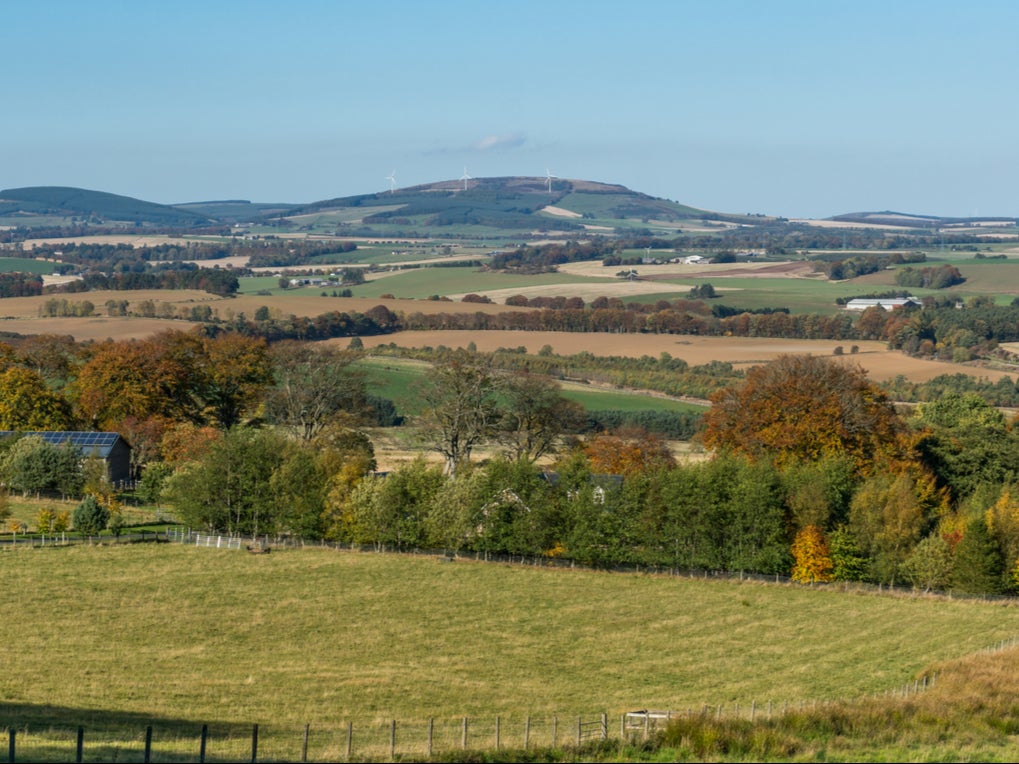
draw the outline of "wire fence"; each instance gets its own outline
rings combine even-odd
[[[738,720],[762,722],[794,714],[822,712],[846,701],[813,699],[799,702],[761,702],[708,704],[676,710],[641,709],[612,716],[606,713],[580,715],[461,717],[350,722],[338,726],[210,724],[189,726],[180,723],[134,727],[124,725],[90,728],[53,725],[1,726],[8,731],[7,762],[17,762],[295,762],[421,761],[459,751],[489,752],[510,749],[539,755],[542,749],[572,750],[579,757],[587,745],[630,745],[648,739],[676,718],[696,717],[713,721]],[[937,674],[931,674],[867,698],[905,699],[919,695],[936,686]],[[987,647],[988,653],[1014,648],[1019,640],[1011,638]],[[0,706],[0,725],[4,722]]]
[[[239,725],[149,725],[143,728],[27,727],[8,727],[8,762],[247,762],[303,762],[420,761],[460,751],[490,752],[508,749],[539,755],[542,750],[556,749],[574,752],[574,759],[588,746],[626,746],[648,739],[675,718],[696,716],[710,721],[739,720],[762,722],[792,713],[817,712],[840,701],[813,701],[796,703],[757,702],[704,705],[678,710],[636,710],[612,716],[604,712],[583,715],[460,717],[352,722],[337,726]],[[873,697],[909,698],[935,686],[936,675],[930,675]],[[1015,646],[1016,639],[989,647],[989,652]]]
[[[455,751],[528,750],[580,747],[589,743],[621,738],[611,734],[607,714],[572,717],[509,717],[479,718],[469,717],[408,721],[394,720],[347,724],[336,727],[265,725],[233,726],[198,725],[190,731],[177,727],[150,725],[142,729],[101,730],[97,729],[48,727],[44,729],[8,727],[8,762],[333,762],[360,761],[419,761]],[[641,728],[627,727],[625,717],[618,729],[618,735],[639,736]]]
[[[924,590],[911,586],[849,581],[802,584],[785,575],[737,571],[694,569],[630,563],[592,566],[567,558],[496,553],[492,552],[436,549],[400,548],[383,545],[360,545],[284,536],[279,537],[205,533],[179,526],[159,531],[146,530],[91,537],[64,532],[50,535],[27,534],[20,537],[16,534],[0,537],[0,551],[51,546],[63,546],[77,544],[120,544],[154,542],[170,542],[222,549],[246,549],[251,552],[266,553],[274,549],[325,548],[340,551],[372,552],[437,557],[450,561],[459,560],[483,561],[534,567],[569,569],[594,569],[612,572],[660,575],[710,580],[725,580],[805,586],[813,589],[855,593],[874,593],[910,597],[927,597],[1016,603],[1019,597],[1006,594],[969,593],[953,591]]]
[[[804,584],[793,580],[791,576],[740,571],[693,569],[631,563],[591,566],[568,558],[443,549],[400,548],[383,545],[360,545],[319,540],[308,540],[297,537],[247,537],[232,535],[200,533],[184,527],[172,527],[161,534],[161,539],[198,546],[266,552],[274,548],[285,549],[322,548],[347,551],[387,553],[441,558],[448,561],[467,560],[519,565],[527,567],[570,569],[594,569],[611,572],[658,575],[709,580],[723,580],[791,585],[816,589],[853,593],[886,594],[913,598],[924,597],[1008,602],[1015,603],[1019,598],[1014,595],[970,593],[919,589],[913,586],[884,584],[853,581],[819,582]]]

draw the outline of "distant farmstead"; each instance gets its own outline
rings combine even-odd
[[[130,480],[131,476],[130,455],[130,447],[117,432],[69,431],[28,431],[22,432],[0,431],[0,439],[14,436],[23,437],[37,437],[55,446],[59,446],[68,443],[79,450],[83,459],[94,457],[102,459],[106,463],[108,478],[115,483]]]
[[[885,310],[891,310],[896,308],[909,307],[919,307],[922,305],[921,301],[914,297],[906,297],[904,298],[855,298],[848,301],[845,306],[847,310],[856,311],[862,311],[875,306],[880,307]]]

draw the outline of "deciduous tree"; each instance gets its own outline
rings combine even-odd
[[[0,373],[0,429],[16,431],[63,430],[67,429],[72,421],[71,407],[61,395],[50,390],[40,375],[30,369],[20,366],[11,366]]]
[[[496,382],[489,359],[479,354],[463,350],[452,351],[447,358],[433,366],[426,376],[426,384],[421,394],[427,407],[423,415],[425,433],[434,449],[445,457],[447,474],[453,475],[461,464],[469,459],[474,448],[493,435],[498,416],[496,402]]]
[[[705,443],[711,448],[729,450],[756,458],[770,459],[780,464],[848,455],[861,467],[869,463],[878,455],[896,449],[901,422],[885,394],[868,382],[862,368],[843,362],[814,356],[782,356],[770,363],[750,369],[744,384],[724,390],[712,396],[713,406],[705,416]]]
[[[498,426],[499,438],[512,458],[533,462],[547,454],[554,453],[564,435],[579,431],[584,422],[584,411],[580,405],[563,397],[559,384],[546,377],[523,372],[510,375],[502,379],[500,389],[504,401],[503,414]]]
[[[266,410],[270,420],[289,427],[302,439],[310,441],[342,413],[352,422],[358,422],[368,408],[364,376],[350,365],[360,357],[357,352],[315,347],[298,343],[281,343],[272,350],[275,384],[268,392]]]
[[[795,582],[806,583],[827,582],[833,580],[833,571],[834,567],[830,554],[828,545],[821,528],[816,525],[807,525],[797,533],[792,546],[792,554],[794,558],[794,564],[791,577]]]

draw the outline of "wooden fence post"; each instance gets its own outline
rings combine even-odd
[[[353,737],[352,728],[352,722],[348,722],[347,726],[346,747],[346,760],[350,761],[352,754],[352,735]]]
[[[397,723],[395,719],[391,720],[390,733],[390,760],[393,761],[395,760],[396,732]]]
[[[9,736],[8,755],[8,760],[9,764],[14,764],[16,757],[16,730],[14,727],[10,727],[8,731]]]
[[[529,746],[529,742],[531,721],[531,717],[528,715],[526,719],[525,725],[524,742],[524,750],[527,751]]]
[[[76,764],[81,764],[83,760],[83,751],[84,729],[81,725],[77,729],[76,752]]]
[[[462,749],[465,750],[467,749],[468,734],[468,717],[464,716],[462,720]]]
[[[150,764],[151,758],[152,730],[152,726],[148,725],[145,730],[144,757],[144,764]]]
[[[581,743],[582,725],[580,716],[577,717],[576,732],[576,745],[579,747]]]
[[[310,725],[306,724],[304,727],[302,743],[302,749],[301,760],[302,764],[307,762],[310,729]]]
[[[601,717],[601,739],[604,741],[608,739],[608,727],[607,714],[602,712]]]
[[[199,764],[205,764],[206,749],[208,733],[208,725],[203,724],[201,731],[200,741]]]
[[[434,724],[434,718],[429,718],[428,735],[428,745],[427,749],[428,753],[428,758],[431,758],[433,754]]]
[[[257,760],[258,736],[258,724],[254,724],[252,728],[251,749],[251,764],[256,764]]]
[[[500,734],[501,730],[500,728],[501,720],[500,716],[497,715],[495,721],[495,746],[496,750],[500,750]]]
[[[558,719],[556,715],[553,716],[552,733],[552,747],[555,748],[557,743],[557,735]]]

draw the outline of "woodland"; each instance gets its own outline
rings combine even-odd
[[[30,337],[2,347],[0,430],[100,429],[121,432],[130,443],[141,496],[157,505],[170,505],[179,521],[208,531],[331,540],[390,549],[425,548],[563,558],[594,566],[637,565],[677,570],[734,571],[792,576],[802,582],[857,581],[986,594],[1019,592],[1019,436],[1002,413],[973,392],[949,392],[904,413],[850,361],[791,355],[739,375],[723,364],[695,369],[668,357],[629,362],[631,378],[641,364],[647,377],[697,380],[712,402],[698,437],[713,458],[697,463],[677,461],[663,438],[641,428],[599,429],[562,396],[554,373],[586,359],[442,349],[430,353],[432,364],[420,391],[426,409],[418,424],[421,447],[441,455],[443,465],[417,460],[384,475],[377,475],[369,427],[396,420],[391,403],[372,396],[355,362],[364,351],[357,348],[325,350],[294,341],[270,342],[235,332],[168,331],[147,340],[81,344],[59,337]],[[3,441],[0,468],[8,488],[25,493],[90,493],[116,518],[116,492],[76,474],[59,448],[28,437]],[[472,458],[483,446],[491,456]]]

